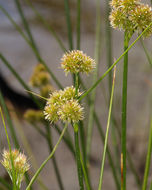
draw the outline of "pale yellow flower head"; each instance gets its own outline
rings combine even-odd
[[[84,119],[83,109],[80,104],[79,104],[77,100],[71,99],[73,100],[70,100],[64,103],[60,108],[58,112],[58,114],[60,118],[63,122],[74,123],[80,122],[79,121]]]
[[[51,95],[50,93],[50,97],[48,100],[44,109],[44,111],[45,119],[49,120],[51,122],[56,122],[59,120],[63,121],[64,122],[78,122],[78,121],[83,119],[83,113],[82,111],[83,109],[79,103],[76,99],[76,95],[75,93],[76,91],[74,87],[72,85],[71,87],[67,87],[63,90],[54,91]],[[78,96],[82,95],[81,94],[78,89]]]
[[[8,173],[12,181],[13,175],[13,169],[14,167],[14,171],[16,178],[17,176],[16,182],[18,187],[20,187],[21,183],[23,179],[24,173],[29,170],[30,166],[27,161],[27,157],[22,153],[19,152],[19,150],[15,149],[11,151],[11,154],[8,150],[4,150],[2,156],[3,156],[3,160],[1,160],[2,165],[4,166]]]
[[[111,25],[113,28],[121,30],[126,31],[130,37],[131,37],[134,32],[140,33],[145,30],[152,21],[152,11],[150,6],[146,5],[141,3],[140,0],[119,0],[121,1],[116,0],[112,0],[110,4],[112,8],[112,10],[110,16],[109,15]],[[143,37],[146,36],[150,36],[152,33],[152,26],[144,35]]]
[[[65,53],[61,59],[61,68],[63,68],[66,74],[70,72],[73,73],[80,73],[80,72],[88,74],[88,73],[92,72],[95,67],[95,61],[91,58],[85,54],[81,51],[77,50],[72,50],[74,51],[70,51],[66,53]]]

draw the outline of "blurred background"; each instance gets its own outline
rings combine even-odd
[[[128,89],[128,116],[127,120],[128,124],[128,149],[130,152],[134,163],[141,178],[143,177],[144,165],[146,156],[151,109],[152,93],[152,68],[147,59],[140,41],[129,51],[129,66]],[[16,71],[20,74],[24,81],[28,83],[33,70],[37,63],[35,56],[25,41],[12,25],[6,16],[0,10],[0,51],[7,59]],[[30,7],[26,3],[25,1],[21,1],[22,7],[30,26],[33,35],[41,55],[63,86],[68,86],[72,84],[72,79],[69,75],[65,76],[64,72],[60,68],[60,62],[63,52],[54,38],[37,18]],[[27,123],[23,120],[22,115],[26,109],[19,106],[14,106],[13,102],[6,98],[7,103],[14,123],[17,134],[20,140],[21,149],[29,153],[29,163],[35,157],[37,163],[35,167],[39,166],[48,154],[48,146],[43,137],[39,134]],[[32,0],[34,7],[43,15],[46,20],[53,28],[68,50],[69,49],[67,28],[64,4],[64,0]],[[94,58],[96,19],[96,1],[87,0],[83,0],[81,4],[81,50]],[[57,160],[66,190],[78,190],[76,166],[73,158],[64,143],[61,143],[55,155]],[[98,184],[101,158],[103,147],[97,129],[94,127],[93,133],[91,171],[91,176],[94,189],[97,189]],[[101,76],[106,70],[108,66],[106,27],[107,19],[107,0],[101,0],[101,56],[98,75]],[[106,77],[97,88],[96,103],[96,111],[105,130],[108,114],[108,103],[106,99],[109,95],[108,88],[108,77]],[[121,127],[121,102],[122,80],[122,61],[120,61],[117,66],[115,93],[114,98],[113,113],[118,126]],[[46,186],[51,190],[57,190],[59,189],[51,160],[41,173],[41,177]],[[0,61],[0,75],[3,76],[12,89],[25,95],[25,91],[1,60]],[[113,61],[119,57],[123,51],[123,32],[116,31],[112,30],[112,58]],[[13,0],[0,0],[0,5],[4,7],[19,26],[23,29],[22,23]],[[76,44],[76,10],[77,5],[75,0],[69,0],[74,44]],[[106,162],[103,185],[104,189],[106,190],[115,188],[108,162]],[[7,146],[6,138],[1,121],[0,124],[0,150]],[[130,189],[136,190],[136,183],[129,169],[127,175],[127,183]],[[145,48],[147,48],[152,59],[152,38],[144,39]],[[92,75],[82,78],[87,87],[90,87],[92,83]],[[54,145],[59,135],[52,129]],[[4,169],[0,165],[0,176],[6,176]],[[88,116],[86,101],[83,103],[86,108],[85,118]],[[39,190],[39,185],[35,184],[35,189]],[[108,142],[113,143],[112,136]],[[51,81],[55,88],[57,88],[52,79]],[[138,36],[134,35],[131,42]],[[120,147],[119,143],[113,145]],[[18,114],[14,114],[14,108]],[[150,1],[147,0],[146,3],[150,4]],[[0,81],[0,87],[3,85]],[[85,124],[88,124],[86,118]],[[74,45],[75,50],[77,45]],[[149,174],[152,176],[152,172]]]

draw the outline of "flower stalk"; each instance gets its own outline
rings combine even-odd
[[[32,178],[29,184],[26,189],[26,190],[30,190],[31,186],[37,178],[40,173],[49,160],[52,158],[57,148],[61,141],[68,126],[68,124],[66,123],[64,128],[56,144],[51,153],[41,165],[35,174]]]
[[[151,161],[152,147],[152,120],[151,118],[150,127],[149,140],[148,144],[148,148],[146,162],[145,168],[144,177],[142,188],[142,190],[146,190],[147,188],[147,184],[148,178],[150,167]]]
[[[101,190],[102,188],[103,176],[105,161],[107,149],[108,140],[109,130],[111,118],[111,114],[113,101],[114,90],[115,82],[115,76],[116,68],[114,71],[113,78],[113,82],[112,86],[111,95],[109,109],[108,117],[107,126],[105,138],[104,145],[103,156],[102,158],[101,169],[99,183],[98,190]]]
[[[127,122],[127,86],[128,70],[128,52],[127,52],[124,57],[123,74],[123,82],[122,99],[122,134],[121,151],[121,190],[126,190],[126,138]],[[129,41],[128,34],[129,33],[125,32],[124,39],[124,51],[129,48],[128,47]]]
[[[83,179],[82,169],[81,164],[80,154],[79,141],[78,131],[79,127],[77,123],[76,122],[73,126],[74,130],[75,144],[75,153],[77,165],[77,169],[79,182],[79,188],[80,190],[84,190]]]

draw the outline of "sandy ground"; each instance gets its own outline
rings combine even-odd
[[[128,89],[128,116],[127,120],[128,124],[128,147],[131,153],[136,166],[142,175],[146,151],[146,147],[148,139],[150,112],[150,108],[152,80],[152,71],[139,41],[132,49],[129,54],[129,66]],[[14,29],[3,15],[0,20],[0,50],[26,82],[28,81],[34,67],[37,63],[37,61],[31,50],[19,34]],[[42,56],[44,58],[48,65],[65,87],[66,86],[71,85],[70,77],[66,77],[60,68],[60,59],[63,53],[53,37],[40,25],[35,23],[31,18],[33,18],[31,11],[26,9],[27,17],[32,20],[31,25],[32,32],[37,43]],[[21,142],[23,139],[20,130],[23,132],[39,166],[48,154],[48,146],[44,139],[28,124],[22,121],[18,122],[14,120],[16,130]],[[61,143],[55,155],[59,166],[66,190],[77,190],[78,188],[76,168],[73,158],[64,143]],[[89,16],[88,11],[92,16],[92,20],[88,20],[84,17],[82,24],[81,49],[89,55],[93,57],[94,55],[94,34],[95,26],[94,22],[95,18],[95,4],[88,0],[86,12],[84,2],[83,9]],[[102,144],[98,132],[94,126],[92,148],[92,156],[96,163],[91,165],[91,176],[94,189],[97,189],[100,167],[100,162],[102,154]],[[114,114],[119,125],[121,124],[121,105],[122,71],[122,60],[117,67],[114,109]],[[104,97],[101,92],[103,91],[103,85],[106,86],[107,80],[105,79],[97,89],[96,105],[96,109],[104,128],[106,127],[108,108],[105,104]],[[41,173],[41,177],[49,190],[59,190],[54,172],[52,162],[50,161]],[[53,15],[56,19],[59,27],[61,23],[62,28],[58,28],[57,32],[68,48],[66,33],[66,27],[64,23],[64,15],[62,11],[59,13],[50,8],[50,23]],[[101,76],[107,68],[106,61],[106,46],[104,24],[104,15],[102,12],[102,38],[101,43],[102,47],[101,52],[101,59],[99,69],[99,76]],[[121,54],[123,50],[123,34],[113,30],[113,54],[115,58],[118,58]],[[14,88],[23,92],[23,89],[14,77],[3,64],[4,63],[0,62],[0,71],[4,74],[8,81]],[[106,161],[103,186],[105,190],[113,189],[114,190],[115,188],[108,162]],[[4,4],[3,0],[0,0],[0,4],[4,5],[10,12],[15,20],[20,24],[20,21],[14,7],[12,2],[8,0],[8,5]],[[134,178],[128,168],[127,177],[127,183],[130,190],[136,190],[136,186]],[[6,138],[1,124],[0,140],[1,144],[1,149],[5,146],[6,148]],[[89,87],[91,85],[92,75],[87,78],[83,78]],[[54,145],[58,138],[58,136],[54,129],[52,129]],[[146,39],[145,42],[146,46],[151,50],[151,39]],[[73,7],[72,17],[75,18],[75,12]],[[4,175],[4,171],[1,167],[0,174]],[[104,13],[104,2],[102,2],[102,9]],[[39,190],[40,189],[37,185],[35,189]],[[30,155],[31,161],[34,156]],[[77,37],[74,33],[74,39]],[[23,147],[23,143],[21,143],[21,147]],[[109,140],[111,141],[111,136]]]

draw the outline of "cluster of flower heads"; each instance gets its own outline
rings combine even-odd
[[[81,51],[77,50],[72,50],[74,51],[70,51],[63,55],[63,57],[61,59],[61,68],[63,68],[66,74],[69,72],[76,74],[76,73],[80,73],[80,72],[88,74],[89,73],[95,68],[95,61],[91,58],[85,54]]]
[[[63,90],[55,91],[51,94],[49,99],[48,100],[46,105],[44,111],[45,118],[51,122],[56,122],[59,120],[70,123],[76,123],[84,118],[83,113],[83,108],[80,104],[76,98],[76,90],[72,85],[71,87],[67,87]],[[78,89],[78,96],[82,95],[81,94]]]
[[[112,27],[117,29],[126,31],[130,37],[131,37],[134,32],[135,32],[139,33],[144,31],[149,25],[152,21],[152,8],[146,4],[141,3],[140,0],[112,0],[110,3],[112,10],[110,16],[110,20]],[[150,27],[146,32],[144,35],[146,37],[150,36],[152,33],[152,27]]]
[[[12,181],[13,177],[13,176],[15,173],[15,177],[17,177],[16,182],[18,187],[20,187],[21,183],[22,182],[24,173],[29,170],[30,166],[27,161],[27,160],[26,156],[22,153],[21,153],[16,149],[15,149],[11,151],[11,154],[10,151],[6,150],[4,150],[2,156],[3,156],[3,160],[1,160],[2,165],[5,167]],[[14,169],[14,173],[13,172]]]

